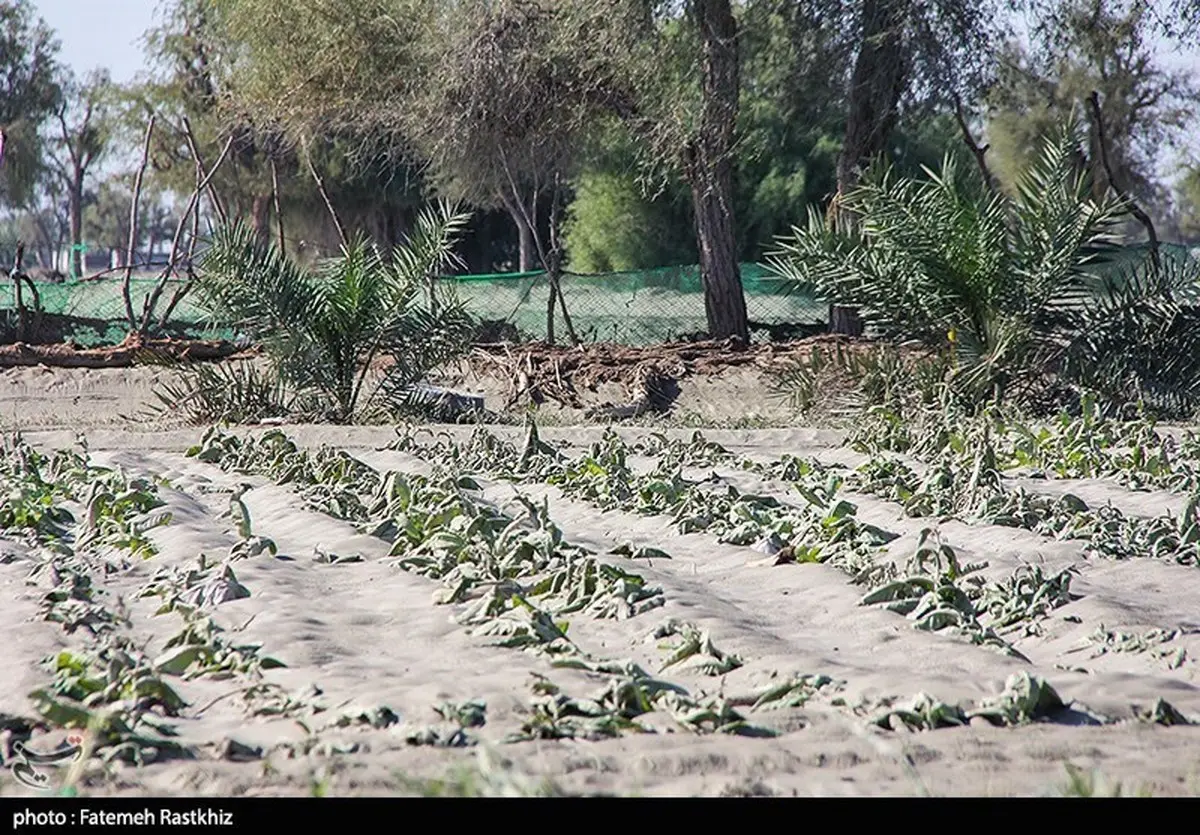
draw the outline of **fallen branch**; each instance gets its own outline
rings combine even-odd
[[[118,346],[89,349],[77,349],[67,345],[32,345],[21,342],[0,347],[0,367],[35,366],[86,368],[108,368],[129,367],[144,363],[147,351],[158,357],[176,360],[215,360],[234,356],[246,350],[227,341],[157,339],[142,341],[135,337]]]
[[[583,408],[577,389],[595,390],[600,384],[617,383],[625,385],[635,399],[632,408],[636,414],[649,408],[659,409],[668,398],[668,381],[678,381],[693,375],[717,374],[732,368],[749,366],[765,371],[780,369],[792,362],[833,345],[842,345],[850,349],[872,350],[875,342],[836,335],[824,335],[786,343],[771,343],[739,348],[740,343],[729,340],[670,343],[651,346],[628,346],[600,343],[570,347],[538,343],[515,345],[504,343],[477,344],[467,363],[486,365],[489,373],[508,379],[510,393],[509,406],[522,397],[536,403],[548,398],[572,408]]]

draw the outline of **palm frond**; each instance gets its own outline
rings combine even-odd
[[[418,216],[412,232],[403,246],[397,248],[394,253],[392,267],[396,280],[410,286],[421,287],[449,266],[461,263],[454,252],[453,245],[468,225],[471,217],[470,213],[461,211],[454,205],[446,201],[441,201],[434,205],[426,207]]]
[[[269,335],[297,340],[306,340],[313,314],[321,305],[319,293],[303,270],[283,255],[270,243],[264,244],[252,229],[239,221],[217,229],[200,261],[193,290],[200,305],[214,321],[245,329],[255,338],[261,339]]]
[[[162,382],[153,392],[163,411],[194,425],[217,423],[256,423],[265,418],[281,417],[292,411],[296,398],[276,375],[255,365],[252,361],[188,363],[174,365],[179,376]]]
[[[202,261],[196,289],[203,305],[219,320],[244,329],[266,347],[281,381],[299,396],[324,399],[326,416],[338,421],[353,419],[375,359],[382,353],[392,355],[395,369],[384,376],[411,382],[464,347],[462,332],[470,333],[469,318],[460,305],[431,300],[430,310],[419,304],[424,283],[454,258],[454,241],[471,217],[443,203],[422,212],[407,243],[386,255],[360,234],[343,246],[341,253],[306,271],[238,222],[217,231]]]
[[[1190,417],[1200,406],[1200,262],[1164,260],[1157,268],[1149,258],[1104,278],[1100,292],[1088,303],[1072,331],[1073,336],[1067,348],[1067,377],[1077,385],[1115,400],[1127,402],[1142,400],[1155,410],[1176,417]]]

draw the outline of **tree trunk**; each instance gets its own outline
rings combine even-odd
[[[501,198],[518,231],[519,251],[518,272],[530,272],[533,268],[533,264],[536,253],[536,247],[533,232],[520,209],[505,192]]]
[[[76,176],[71,188],[69,198],[69,223],[71,247],[71,269],[73,273],[72,278],[82,278],[85,264],[83,253],[80,248],[82,244],[82,209],[83,193],[82,172],[77,172]]]
[[[862,337],[864,330],[864,324],[858,311],[853,308],[837,305],[829,305],[829,324],[828,331],[832,334],[840,334],[855,337]]]
[[[268,244],[271,236],[270,215],[273,202],[272,194],[257,194],[253,199],[251,210],[251,226],[257,241],[264,246]]]
[[[884,151],[896,121],[898,104],[908,82],[908,63],[903,41],[906,20],[912,0],[862,0],[862,33],[849,91],[849,110],[845,136],[837,167],[838,196],[843,196],[857,186],[863,169],[872,158]]]
[[[863,0],[861,37],[850,85],[846,131],[837,166],[837,193],[829,210],[830,222],[842,215],[842,199],[858,185],[865,167],[885,150],[896,121],[898,104],[908,82],[908,64],[903,41],[906,20],[912,0]],[[829,312],[829,333],[859,336],[862,332],[861,320],[856,309],[832,305]]]
[[[693,198],[696,230],[709,336],[715,338],[738,337],[748,345],[749,329],[744,295],[738,264],[733,208],[733,145],[739,93],[739,64],[736,23],[729,0],[692,0],[691,10],[703,43],[703,100],[697,134],[684,150],[684,170]]]
[[[738,262],[733,248],[734,240],[733,219],[731,214],[712,188],[702,182],[692,186],[696,230],[699,247],[700,267],[704,293],[705,309],[709,335],[713,338],[739,337],[748,345],[749,339],[748,318]]]

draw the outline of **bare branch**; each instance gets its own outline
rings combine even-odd
[[[955,107],[955,116],[963,137],[964,142],[975,157],[977,165],[988,189],[995,192],[997,188],[996,181],[989,168],[986,161],[986,153],[991,145],[980,146],[975,140],[967,122],[964,108],[957,93],[952,97]]]
[[[129,236],[126,252],[126,264],[122,287],[122,292],[128,324],[131,330],[137,326],[131,298],[131,282],[138,227],[138,208],[144,175],[148,162],[153,131],[156,123],[156,116],[151,114],[145,134],[142,157],[135,179],[131,203]]]
[[[189,119],[185,115],[182,120],[185,136],[189,149],[203,177],[204,174],[204,163],[195,139],[194,133]],[[213,208],[222,224],[226,224],[228,220],[228,215],[216,191],[215,187],[210,184],[208,188],[209,195]]]
[[[276,160],[272,155],[270,163],[274,209],[277,223],[279,252],[281,256],[286,256],[286,242],[283,218]]]
[[[139,333],[144,335],[149,326],[149,322],[165,284],[174,270],[178,257],[178,251],[184,228],[189,217],[197,208],[197,204],[201,195],[225,160],[233,144],[233,137],[229,136],[221,153],[211,169],[197,186],[190,199],[186,210],[180,218],[172,243],[169,260],[153,290],[148,295],[144,304]]]
[[[343,247],[347,247],[349,242],[343,226],[329,197],[322,180],[313,163],[309,149],[308,141],[303,142],[303,153],[307,166],[334,224],[340,240]]]
[[[1087,99],[1097,136],[1097,143],[1102,164],[1111,187],[1128,207],[1130,212],[1146,229],[1149,240],[1151,261],[1156,271],[1160,268],[1159,243],[1155,228],[1151,219],[1132,198],[1118,184],[1110,163],[1104,124],[1101,111],[1098,92],[1093,90]]]

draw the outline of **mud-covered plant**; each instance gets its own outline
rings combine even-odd
[[[369,517],[363,498],[379,488],[380,474],[343,451],[324,446],[311,450],[301,449],[281,430],[270,430],[257,437],[240,438],[215,426],[207,430],[198,444],[189,447],[185,454],[203,462],[215,464],[227,472],[268,477],[278,484],[295,485],[308,507],[348,521],[363,522]],[[235,522],[249,517],[243,506],[232,508]],[[248,541],[255,539],[248,533],[241,533],[242,539]],[[240,501],[240,494],[233,497],[232,502]]]
[[[1010,726],[1033,722],[1049,717],[1066,707],[1056,690],[1041,677],[1022,671],[1009,676],[1002,691],[998,695],[983,700],[979,707],[966,712],[967,718],[982,717],[993,724]]]
[[[60,449],[48,454],[35,449],[19,435],[6,438],[0,452],[0,491],[5,497],[0,503],[0,530],[29,538],[57,554],[80,556],[107,549],[145,558],[155,555],[157,549],[148,535],[149,531],[172,521],[158,490],[163,480],[128,476],[121,468],[98,467],[88,462],[87,450]]]
[[[930,529],[924,529],[921,534],[915,553],[900,576],[888,580],[864,596],[859,603],[865,606],[877,606],[904,615],[912,621],[915,628],[934,632],[951,631],[966,636],[974,643],[989,646],[1011,655],[1020,655],[990,627],[982,624],[976,602],[982,596],[985,582],[978,574],[987,564],[961,564],[954,550]]]
[[[98,545],[105,545],[146,559],[157,554],[157,548],[147,535],[150,530],[170,523],[173,515],[168,511],[158,511],[164,504],[150,480],[139,478],[126,480],[118,470],[105,478],[92,481],[84,500],[86,511],[75,538],[76,550]]]
[[[898,706],[890,706],[872,719],[872,723],[881,728],[895,730],[906,729],[916,731],[928,731],[949,727],[965,725],[968,720],[962,709],[956,705],[947,704],[926,693],[920,693],[907,704]]]
[[[587,698],[572,698],[545,677],[535,676],[533,687],[536,697],[531,704],[530,717],[518,732],[506,738],[507,743],[537,739],[560,739],[567,738],[596,740],[618,736],[624,733],[647,733],[655,730],[637,720],[658,710],[670,716],[681,727],[697,734],[720,733],[771,736],[771,732],[751,725],[735,708],[730,701],[719,696],[691,694],[683,687],[648,675],[634,665],[623,675],[611,675],[607,683]]]
[[[213,621],[212,617],[196,607],[177,602],[173,609],[183,617],[183,628],[164,643],[162,653],[153,660],[154,667],[164,673],[191,679],[203,676],[220,679],[240,675],[259,678],[262,671],[285,666],[282,662],[272,657],[260,654],[261,644],[253,643],[237,644],[229,639],[225,630]]]
[[[990,616],[990,625],[997,630],[1024,623],[1030,629],[1030,623],[1046,616],[1055,609],[1071,602],[1070,584],[1072,577],[1079,573],[1073,566],[1048,576],[1038,565],[1024,564],[1015,569],[1012,575],[1000,583],[988,583],[984,587],[976,606]]]
[[[1109,629],[1102,624],[1082,642],[1067,652],[1090,650],[1089,658],[1095,658],[1108,653],[1146,653],[1153,657],[1164,661],[1168,669],[1178,669],[1187,659],[1186,649],[1173,643],[1184,634],[1181,630],[1156,628],[1139,633],[1133,633]]]
[[[651,637],[665,642],[659,645],[668,652],[659,672],[666,672],[669,668],[679,671],[690,671],[709,676],[721,676],[743,665],[743,660],[737,655],[724,652],[715,645],[708,632],[691,623],[668,619],[655,630]]]
[[[740,700],[732,700],[737,704],[746,703],[753,711],[802,707],[814,698],[824,695],[832,696],[843,689],[845,682],[835,680],[825,674],[797,674],[772,683]]]
[[[58,566],[51,562],[47,574],[52,587],[42,598],[40,612],[47,622],[59,623],[67,634],[71,634],[82,628],[94,636],[128,625],[128,616],[121,606],[111,610],[103,601],[104,590],[94,587],[90,574],[69,566]]]
[[[188,704],[166,680],[163,674],[128,636],[109,630],[89,638],[82,647],[61,650],[43,660],[53,676],[52,682],[28,695],[46,726],[84,731],[88,756],[97,755],[104,763],[119,759],[140,765],[169,756],[191,756],[191,751],[172,739],[178,732],[164,720],[178,715]]]
[[[159,597],[163,602],[155,614],[160,615],[175,611],[179,604],[200,609],[211,608],[228,601],[250,597],[250,591],[239,582],[229,562],[210,562],[206,554],[201,554],[195,567],[186,569],[171,567],[160,569],[139,591],[139,597]]]

